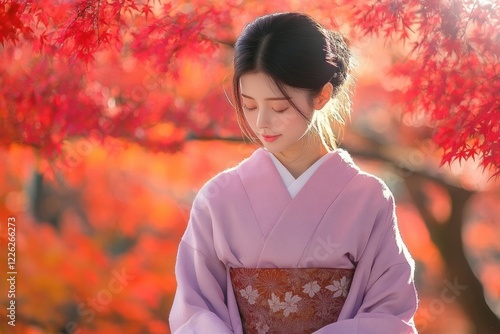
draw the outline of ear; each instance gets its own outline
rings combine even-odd
[[[314,99],[314,110],[318,110],[322,109],[331,98],[333,90],[333,85],[329,82],[323,86],[323,87],[320,92]]]

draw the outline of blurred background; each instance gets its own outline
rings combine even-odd
[[[175,1],[65,1],[43,0],[34,2],[0,1],[0,260],[0,329],[2,333],[169,333],[168,316],[176,286],[174,269],[177,247],[188,220],[191,203],[199,188],[213,175],[238,163],[256,148],[242,139],[231,103],[232,46],[244,25],[262,14],[280,11],[305,11],[328,27],[340,30],[348,38],[358,63],[355,71],[354,110],[341,144],[362,168],[383,178],[395,195],[401,234],[416,262],[416,280],[420,301],[416,322],[420,333],[471,334],[500,333],[500,264],[499,101],[499,1],[335,1]],[[15,327],[9,324],[9,306],[15,301]],[[15,269],[15,296],[9,295],[11,273]],[[14,240],[15,264],[10,255]]]

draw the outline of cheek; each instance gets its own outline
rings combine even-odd
[[[243,112],[244,117],[248,125],[249,125],[252,130],[255,130],[256,121],[256,117],[255,114],[257,113],[251,113]]]
[[[293,111],[288,113],[278,114],[274,117],[273,121],[273,125],[277,131],[283,131],[287,129],[307,128],[307,123],[303,116],[299,112]]]

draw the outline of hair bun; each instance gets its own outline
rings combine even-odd
[[[347,40],[340,32],[332,30],[327,30],[326,39],[327,42],[326,47],[326,61],[334,67],[330,81],[336,90],[344,84],[350,72],[352,55]]]

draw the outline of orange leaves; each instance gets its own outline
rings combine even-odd
[[[142,8],[141,13],[144,14],[146,19],[148,18],[148,14],[153,14],[152,6],[149,5],[149,3],[147,3],[142,6]]]
[[[412,28],[411,39],[415,46],[411,53],[393,67],[392,74],[409,80],[409,84],[401,88],[399,101],[403,103],[408,113],[419,113],[423,111],[434,121],[434,141],[444,149],[442,164],[479,157],[481,164],[485,169],[491,167],[493,175],[500,175],[499,129],[500,111],[497,95],[500,90],[499,81],[498,52],[499,48],[498,37],[500,33],[500,11],[493,9],[499,5],[485,4],[475,1],[453,1],[448,3],[433,1],[407,1],[402,8],[398,1],[376,1],[370,5],[362,5],[355,11],[354,20],[366,34],[384,34],[388,37],[406,40],[408,36],[407,31],[396,23],[406,17],[410,25],[401,24]]]
[[[210,25],[214,26],[221,22],[221,18],[224,13],[218,11],[211,6],[203,6],[194,11],[185,12],[180,10],[175,10],[168,7],[164,8],[164,14],[156,18],[153,22],[137,29],[133,34],[133,40],[130,47],[135,56],[142,61],[152,61],[161,72],[170,72],[173,77],[178,78],[178,73],[170,66],[175,59],[185,57],[198,56],[206,54],[212,54],[217,48],[217,43],[206,36],[206,26]]]
[[[81,0],[76,2],[71,11],[71,16],[67,18],[62,22],[62,26],[58,28],[59,32],[54,41],[59,48],[63,55],[73,57],[88,63],[94,59],[94,53],[104,48],[105,46],[112,45],[118,49],[121,49],[121,37],[119,33],[120,28],[120,12],[121,8],[113,5],[113,2],[103,1]]]
[[[130,145],[128,149],[113,153],[95,143],[80,156],[78,164],[66,167],[63,174],[67,184],[59,184],[43,180],[45,189],[52,189],[53,200],[61,209],[57,228],[46,221],[34,221],[26,207],[9,213],[15,215],[19,222],[18,248],[20,280],[18,300],[23,302],[18,325],[24,329],[27,323],[34,324],[31,333],[70,330],[86,333],[168,333],[168,314],[175,286],[174,266],[178,243],[187,222],[189,207],[195,192],[215,171],[231,166],[249,154],[250,148],[242,144],[232,145],[221,143],[188,143],[183,154],[154,154],[136,145]],[[2,157],[7,163],[0,174],[0,188],[12,196],[21,191],[31,179],[36,159],[29,149],[12,150],[8,160],[2,153]],[[83,153],[75,141],[74,151]],[[0,212],[6,202],[0,197]],[[6,295],[1,294],[0,302],[5,301]],[[9,204],[8,211],[17,207]],[[0,259],[7,255],[0,252]]]
[[[348,0],[343,3],[353,6],[352,17],[352,25],[364,34],[368,34],[383,35],[386,39],[396,38],[404,41],[408,39],[413,26],[416,20],[417,12],[416,1],[402,1],[398,0],[382,1],[377,1],[370,3],[363,2],[362,4]]]
[[[74,67],[70,70],[60,64],[56,72],[49,60],[31,60],[31,65],[23,70],[18,69],[13,71],[5,70],[4,85],[2,89],[0,117],[6,121],[2,123],[8,130],[0,134],[0,145],[4,146],[14,142],[40,148],[42,153],[49,156],[60,150],[61,141],[70,136],[80,134],[83,128],[98,128],[98,116],[96,101],[81,93],[82,81],[78,79],[81,74],[81,69]],[[27,49],[22,51],[28,53]]]
[[[0,146],[9,147],[13,142],[37,148],[43,158],[52,159],[57,155],[56,169],[78,163],[80,154],[66,144],[77,138],[85,137],[87,141],[99,143],[114,137],[124,138],[155,151],[175,151],[181,148],[191,130],[196,129],[199,135],[214,134],[232,119],[217,111],[215,118],[210,116],[215,110],[224,109],[231,111],[223,96],[220,84],[216,93],[214,88],[226,73],[226,63],[220,62],[213,71],[204,71],[212,80],[196,77],[201,71],[191,72],[187,59],[195,59],[204,70],[212,59],[217,44],[207,26],[216,29],[228,18],[227,8],[218,4],[201,4],[194,9],[186,5],[148,1],[138,6],[134,0],[118,1],[98,1],[80,0],[57,4],[52,1],[15,7],[15,18],[22,18],[25,25],[34,28],[36,39],[28,40],[16,35],[20,42],[18,46],[8,45],[0,54]],[[210,92],[206,107],[208,119],[212,119],[209,127],[198,115],[191,97],[200,98],[201,91]],[[182,79],[184,87],[183,96],[178,96],[178,82]],[[237,126],[232,126],[226,133],[236,134]],[[214,122],[222,119],[226,121],[223,125]],[[164,132],[165,125],[171,126],[171,130]],[[39,51],[41,55],[34,55],[33,50]],[[198,85],[187,84],[196,80]],[[221,58],[227,55],[217,54]]]
[[[476,274],[482,282],[486,293],[492,300],[500,301],[500,266],[497,261],[500,248],[500,240],[498,236],[500,233],[500,208],[498,205],[499,193],[498,186],[488,191],[478,194],[473,197],[468,206],[469,213],[463,232],[464,246],[467,250],[470,261]]]
[[[11,1],[6,1],[4,0],[0,2],[0,43],[3,47],[7,41],[14,44],[18,42],[20,37],[22,38],[31,39],[33,35],[33,29],[24,21],[25,17],[31,14],[32,5],[30,2],[26,3]]]
[[[401,203],[397,208],[398,224],[399,224],[402,236],[412,255],[416,261],[425,265],[425,269],[421,274],[427,276],[426,279],[433,281],[443,273],[443,260],[439,253],[439,249],[433,244],[426,226],[416,209],[409,205]]]
[[[414,46],[393,72],[411,82],[400,90],[403,102],[407,103],[408,112],[427,112],[432,120],[437,120],[436,141],[447,152],[442,162],[479,155],[484,167],[497,166],[498,146],[486,144],[494,141],[499,130],[493,125],[497,120],[498,104],[494,104],[498,90],[499,19],[498,4],[470,0],[445,2],[436,0],[382,0],[363,2],[348,0],[339,1],[333,9],[320,2],[306,5],[296,2],[281,1],[263,5],[254,1],[245,2],[245,10],[238,1],[218,2],[173,2],[122,0],[83,0],[60,3],[46,0],[38,2],[0,2],[0,42],[6,46],[0,57],[6,63],[19,64],[26,72],[22,75],[1,67],[0,119],[4,126],[0,135],[1,145],[16,142],[41,148],[42,152],[61,151],[62,140],[99,131],[103,139],[109,136],[126,138],[155,150],[177,150],[192,130],[197,136],[240,133],[226,123],[229,106],[224,104],[220,85],[213,81],[209,70],[189,69],[186,59],[197,59],[204,69],[217,57],[227,70],[230,65],[230,52],[225,52],[225,45],[230,46],[244,23],[265,12],[278,11],[288,7],[320,15],[319,19],[336,26],[336,20],[345,19],[347,24],[360,34],[381,36],[387,41],[401,41]],[[169,81],[169,87],[158,85],[151,89],[145,83],[124,89],[127,80],[116,83],[123,73],[118,67],[130,59],[138,61],[129,71]],[[147,128],[156,122],[176,124],[179,129],[161,140]],[[195,84],[186,94],[186,87],[181,87],[183,97],[178,100],[176,83],[191,82],[209,82],[199,90]],[[96,72],[105,73],[120,89],[120,95],[106,94],[108,78],[96,77]],[[476,116],[486,114],[480,121],[457,116],[466,113]],[[196,108],[186,104],[184,97],[196,97]],[[41,51],[40,59],[31,60],[33,50]],[[203,102],[198,98],[202,91],[209,94]],[[453,135],[459,128],[464,135]],[[94,94],[99,84],[102,91]],[[472,145],[472,151],[468,151],[467,145]],[[157,100],[158,96],[169,97]]]
[[[0,148],[8,147],[18,163],[0,175],[1,207],[18,215],[24,226],[20,239],[24,277],[36,277],[32,280],[21,282],[27,320],[44,328],[39,332],[60,331],[73,316],[81,333],[168,332],[166,318],[175,286],[173,271],[177,243],[185,226],[191,201],[197,189],[217,171],[233,166],[250,152],[246,145],[191,141],[195,138],[231,137],[239,134],[232,109],[223,93],[223,79],[230,74],[232,43],[243,25],[259,14],[292,8],[309,12],[325,23],[336,27],[336,21],[367,34],[380,35],[387,41],[403,41],[414,50],[402,56],[393,70],[395,95],[415,117],[425,112],[425,125],[435,128],[434,139],[444,150],[443,162],[480,157],[483,166],[500,166],[500,128],[498,93],[500,89],[498,5],[465,0],[461,6],[452,8],[439,0],[418,0],[341,1],[345,6],[335,9],[330,2],[275,1],[266,3],[255,1],[180,1],[170,2],[123,0],[35,1],[0,1]],[[51,165],[54,169],[53,181],[64,180],[71,190],[55,199],[62,200],[58,229],[32,221],[25,211],[30,197],[21,190],[30,180],[35,153],[41,158],[42,173]],[[443,265],[421,221],[413,210],[401,204],[398,208],[403,233],[418,259],[428,265],[430,275],[437,277]],[[119,292],[112,292],[113,271],[123,269],[134,278]],[[398,127],[394,120],[377,116],[380,135]],[[435,195],[432,210],[437,216],[449,210],[442,197]],[[388,59],[378,50],[374,76],[380,78],[381,64]],[[357,99],[372,101],[365,109],[372,109],[380,97],[373,95],[363,95]],[[402,136],[391,141],[398,144],[413,142],[416,137]],[[16,143],[36,149],[28,154],[20,154]],[[477,230],[470,238],[477,242],[485,232]],[[490,291],[497,293],[498,286],[490,281]],[[183,154],[164,154],[181,150]]]

